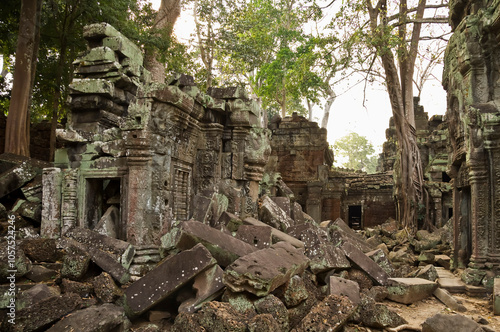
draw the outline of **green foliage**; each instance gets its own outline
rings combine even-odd
[[[335,157],[345,161],[341,165],[342,167],[354,170],[360,170],[369,173],[374,173],[377,167],[378,157],[374,155],[375,150],[371,142],[368,141],[367,138],[356,133],[353,132],[335,141],[333,148]]]

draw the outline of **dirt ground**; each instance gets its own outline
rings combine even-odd
[[[391,301],[385,301],[384,304],[391,308],[408,321],[409,324],[415,326],[420,326],[428,318],[438,313],[449,314],[453,314],[458,313],[473,319],[478,322],[482,318],[488,322],[487,326],[496,331],[500,332],[500,316],[493,316],[492,303],[490,298],[480,298],[470,297],[464,294],[453,294],[467,309],[467,311],[462,313],[452,311],[443,304],[435,297],[431,297],[410,305],[399,304]]]

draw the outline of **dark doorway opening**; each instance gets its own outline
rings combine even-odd
[[[354,205],[348,207],[348,217],[349,227],[353,229],[361,229],[362,227],[362,221],[361,223],[362,217],[362,209],[361,205]]]

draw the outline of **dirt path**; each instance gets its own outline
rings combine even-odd
[[[437,299],[434,296],[410,305],[399,304],[391,301],[385,301],[384,304],[391,308],[408,321],[409,325],[420,326],[428,318],[438,313],[449,314],[455,314],[455,312],[449,309]],[[500,332],[500,316],[493,316],[491,301],[487,298],[477,298],[469,297],[464,294],[455,294],[454,296],[459,300],[461,300],[467,311],[463,313],[458,313],[475,320],[476,322],[480,318],[486,319],[489,323],[487,326],[495,330]]]

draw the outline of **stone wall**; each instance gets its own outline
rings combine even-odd
[[[449,172],[453,189],[454,233],[453,266],[461,268],[468,267],[462,278],[469,283],[475,285],[491,282],[491,274],[498,275],[500,270],[500,115],[498,108],[500,97],[500,84],[498,80],[500,68],[500,49],[499,45],[500,29],[500,1],[450,1],[450,14],[453,31],[445,55],[445,69],[443,75],[443,85],[447,92],[447,118],[449,123],[450,143]]]

